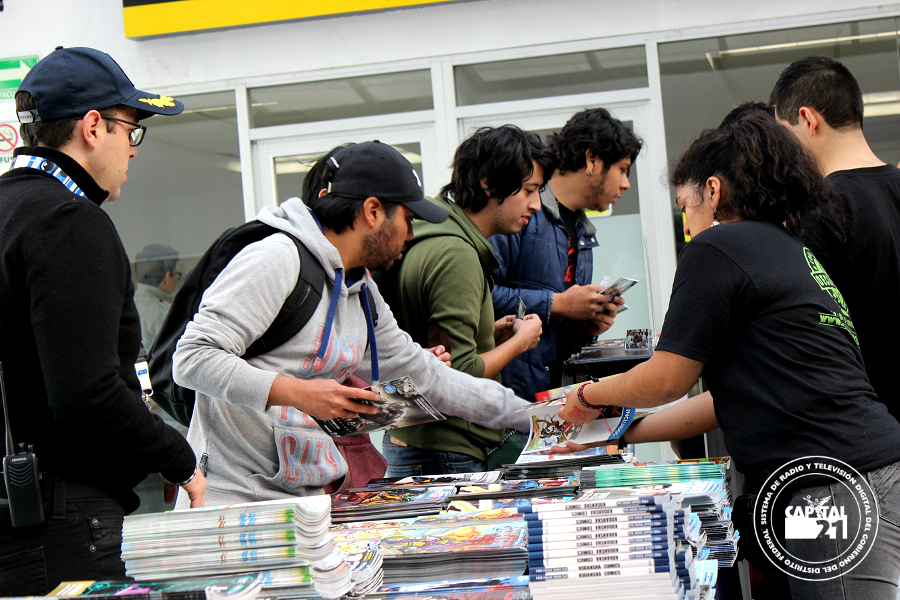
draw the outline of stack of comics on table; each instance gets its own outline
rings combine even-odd
[[[630,490],[598,490],[584,493],[569,502],[519,508],[527,522],[530,589],[535,599],[586,597],[591,594],[601,597],[608,594],[621,598],[689,598],[710,597],[718,565],[696,560],[688,546],[699,542],[699,520],[671,494],[659,491],[636,495]]]
[[[332,504],[332,522],[339,523],[354,521],[391,519],[438,513],[448,498],[456,492],[456,486],[420,487],[399,487],[395,488],[351,491],[335,495]]]
[[[676,496],[684,507],[689,507],[699,520],[703,549],[695,549],[695,556],[719,560],[721,566],[732,566],[736,560],[739,532],[735,530],[731,520],[730,498],[725,478],[728,462],[717,459],[706,461],[678,461],[674,463],[652,464],[637,463],[621,467],[585,468],[581,474],[582,490],[599,489],[629,489],[635,494],[645,493],[651,490],[663,490]]]
[[[193,577],[265,572],[263,589],[299,596],[338,598],[351,591],[355,583],[368,589],[371,581],[354,581],[354,567],[360,568],[358,562],[348,563],[329,533],[331,500],[327,495],[131,516],[124,518],[122,555],[127,575],[139,582]],[[380,557],[365,557],[368,566],[377,565]],[[370,577],[381,575],[378,567],[365,572]]]

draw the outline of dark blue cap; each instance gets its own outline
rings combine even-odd
[[[35,100],[36,109],[18,112],[19,122],[24,123],[81,117],[91,110],[99,110],[119,105],[131,107],[137,110],[138,120],[147,118],[155,114],[176,115],[184,110],[183,104],[171,97],[137,90],[126,74],[110,55],[94,49],[81,47],[71,48],[57,47],[55,51],[38,62],[23,79],[18,91],[28,91]]]
[[[409,161],[393,147],[376,140],[368,142],[353,144],[339,150],[327,159],[334,169],[333,179],[329,187],[329,193],[346,198],[361,199],[376,197],[382,202],[400,203],[407,207],[417,217],[433,223],[441,223],[449,217],[446,210],[425,198],[419,177]]]

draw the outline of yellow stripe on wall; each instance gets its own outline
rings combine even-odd
[[[124,7],[125,35],[130,38],[182,33],[325,16],[337,15],[422,5],[452,2],[458,0],[254,0],[174,0],[174,1]]]

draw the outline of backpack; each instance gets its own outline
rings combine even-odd
[[[275,349],[299,333],[313,315],[322,297],[326,276],[322,265],[295,236],[259,221],[252,221],[223,233],[202,256],[197,264],[186,276],[158,333],[148,359],[153,391],[152,399],[175,420],[185,426],[190,424],[196,393],[175,383],[172,376],[173,358],[177,343],[198,311],[203,294],[225,267],[244,247],[276,233],[283,233],[293,241],[299,253],[301,268],[297,283],[266,332],[249,346],[242,358],[247,359],[262,355]],[[374,310],[374,297],[366,287],[370,307]],[[377,312],[371,316],[377,327]]]

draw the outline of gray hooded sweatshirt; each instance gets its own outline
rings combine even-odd
[[[489,427],[528,430],[527,415],[513,411],[529,404],[493,380],[475,378],[447,367],[403,332],[367,272],[348,286],[339,253],[323,234],[312,214],[297,197],[262,211],[257,219],[299,238],[322,265],[327,277],[322,299],[311,319],[297,335],[275,350],[248,360],[241,358],[247,348],[267,330],[295,286],[300,272],[300,258],[292,240],[280,233],[243,248],[203,294],[199,310],[178,343],[172,364],[175,382],[198,392],[187,439],[197,455],[208,453],[206,505],[267,500],[322,493],[322,487],[344,476],[349,468],[333,442],[303,411],[289,407],[266,407],[270,388],[277,374],[303,379],[328,378],[343,381],[350,373],[370,382],[374,372],[384,381],[410,374],[421,392],[439,411]],[[370,341],[371,318],[359,299],[366,285],[372,292],[379,321]],[[180,493],[177,508],[188,508],[187,494]]]

